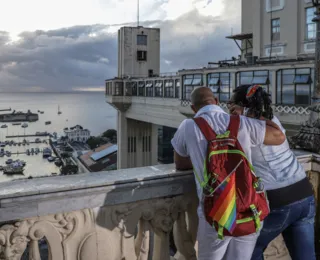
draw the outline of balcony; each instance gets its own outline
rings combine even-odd
[[[196,259],[197,201],[194,186],[194,178],[191,172],[178,172],[173,169],[173,165],[160,165],[156,166],[70,176],[43,178],[38,179],[13,181],[0,184],[0,259],[25,259],[28,254],[30,259],[38,260],[43,259],[61,260],[74,259],[100,259],[117,260],[121,259],[160,260],[183,260]],[[299,159],[304,166],[318,196],[320,161],[320,157],[311,155],[300,155]],[[288,259],[288,254],[281,237],[271,243],[265,254],[267,260],[278,259]]]

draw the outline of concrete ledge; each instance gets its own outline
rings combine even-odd
[[[102,207],[102,206],[119,204],[156,198],[175,196],[195,191],[194,178],[192,172],[177,172],[173,169],[173,165],[161,165],[156,166],[95,173],[71,176],[62,176],[29,180],[21,180],[10,182],[0,184],[0,222],[37,216],[41,216],[90,208]]]

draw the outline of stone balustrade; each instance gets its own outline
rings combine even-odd
[[[178,172],[174,170],[173,165],[160,165],[148,167],[86,174],[72,176],[61,176],[8,182],[0,184],[0,259],[10,260],[27,259],[38,260],[42,259],[59,260],[98,260],[102,259],[113,260],[150,260],[191,260],[196,259],[196,241],[197,219],[196,210],[198,202],[195,193],[194,178],[191,172]],[[272,242],[265,255],[266,259],[288,259],[287,251],[280,236],[276,241]],[[309,173],[314,185],[318,185],[318,164],[315,156],[302,156],[301,160]]]

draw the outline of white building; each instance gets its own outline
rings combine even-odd
[[[83,127],[79,125],[75,125],[77,126],[72,127],[69,129],[65,129],[64,132],[70,142],[83,142],[83,143],[87,141],[90,137],[90,131],[87,129],[83,129]]]

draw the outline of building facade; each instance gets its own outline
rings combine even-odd
[[[151,75],[147,72],[151,70],[155,71],[153,65],[149,60],[141,61],[132,54],[128,60],[124,59],[122,52],[123,38],[129,38],[125,47],[133,53],[137,51],[138,36],[142,31],[147,34],[159,33],[159,29],[138,27],[127,31],[123,28],[119,32],[119,58],[118,77],[106,81],[106,101],[118,110],[118,142],[119,146],[118,157],[118,169],[152,165],[156,160],[155,154],[158,149],[157,135],[159,126],[177,128],[182,120],[193,115],[190,105],[190,96],[193,89],[200,86],[208,86],[218,98],[222,107],[227,109],[226,103],[231,96],[234,89],[241,84],[261,84],[271,96],[275,114],[287,129],[287,134],[294,134],[306,120],[310,112],[306,109],[311,103],[314,84],[314,65],[315,31],[316,26],[312,21],[315,10],[310,0],[242,0],[242,31],[238,34],[225,36],[236,43],[239,48],[239,56],[225,60],[209,63],[203,68],[185,69],[169,74],[157,74]],[[155,53],[160,53],[160,45],[150,43],[148,39],[144,48]],[[123,67],[132,72],[130,77],[123,75]],[[158,64],[160,60],[156,54],[154,60]],[[128,37],[121,37],[122,33]],[[140,72],[134,72],[138,68]],[[140,67],[136,65],[142,63]]]
[[[66,136],[70,142],[80,142],[85,143],[90,137],[90,131],[87,129],[83,129],[83,127],[79,125],[77,125],[68,129],[65,129],[64,132]]]
[[[312,21],[314,16],[315,8],[312,4],[312,0],[242,0],[242,35],[246,34],[251,35],[252,45],[248,44],[248,48],[246,60],[255,57],[259,59],[271,59],[269,57],[283,59],[295,59],[299,57],[303,58],[312,56],[315,50],[316,26]],[[244,50],[246,46],[246,40],[243,40],[242,45]]]

